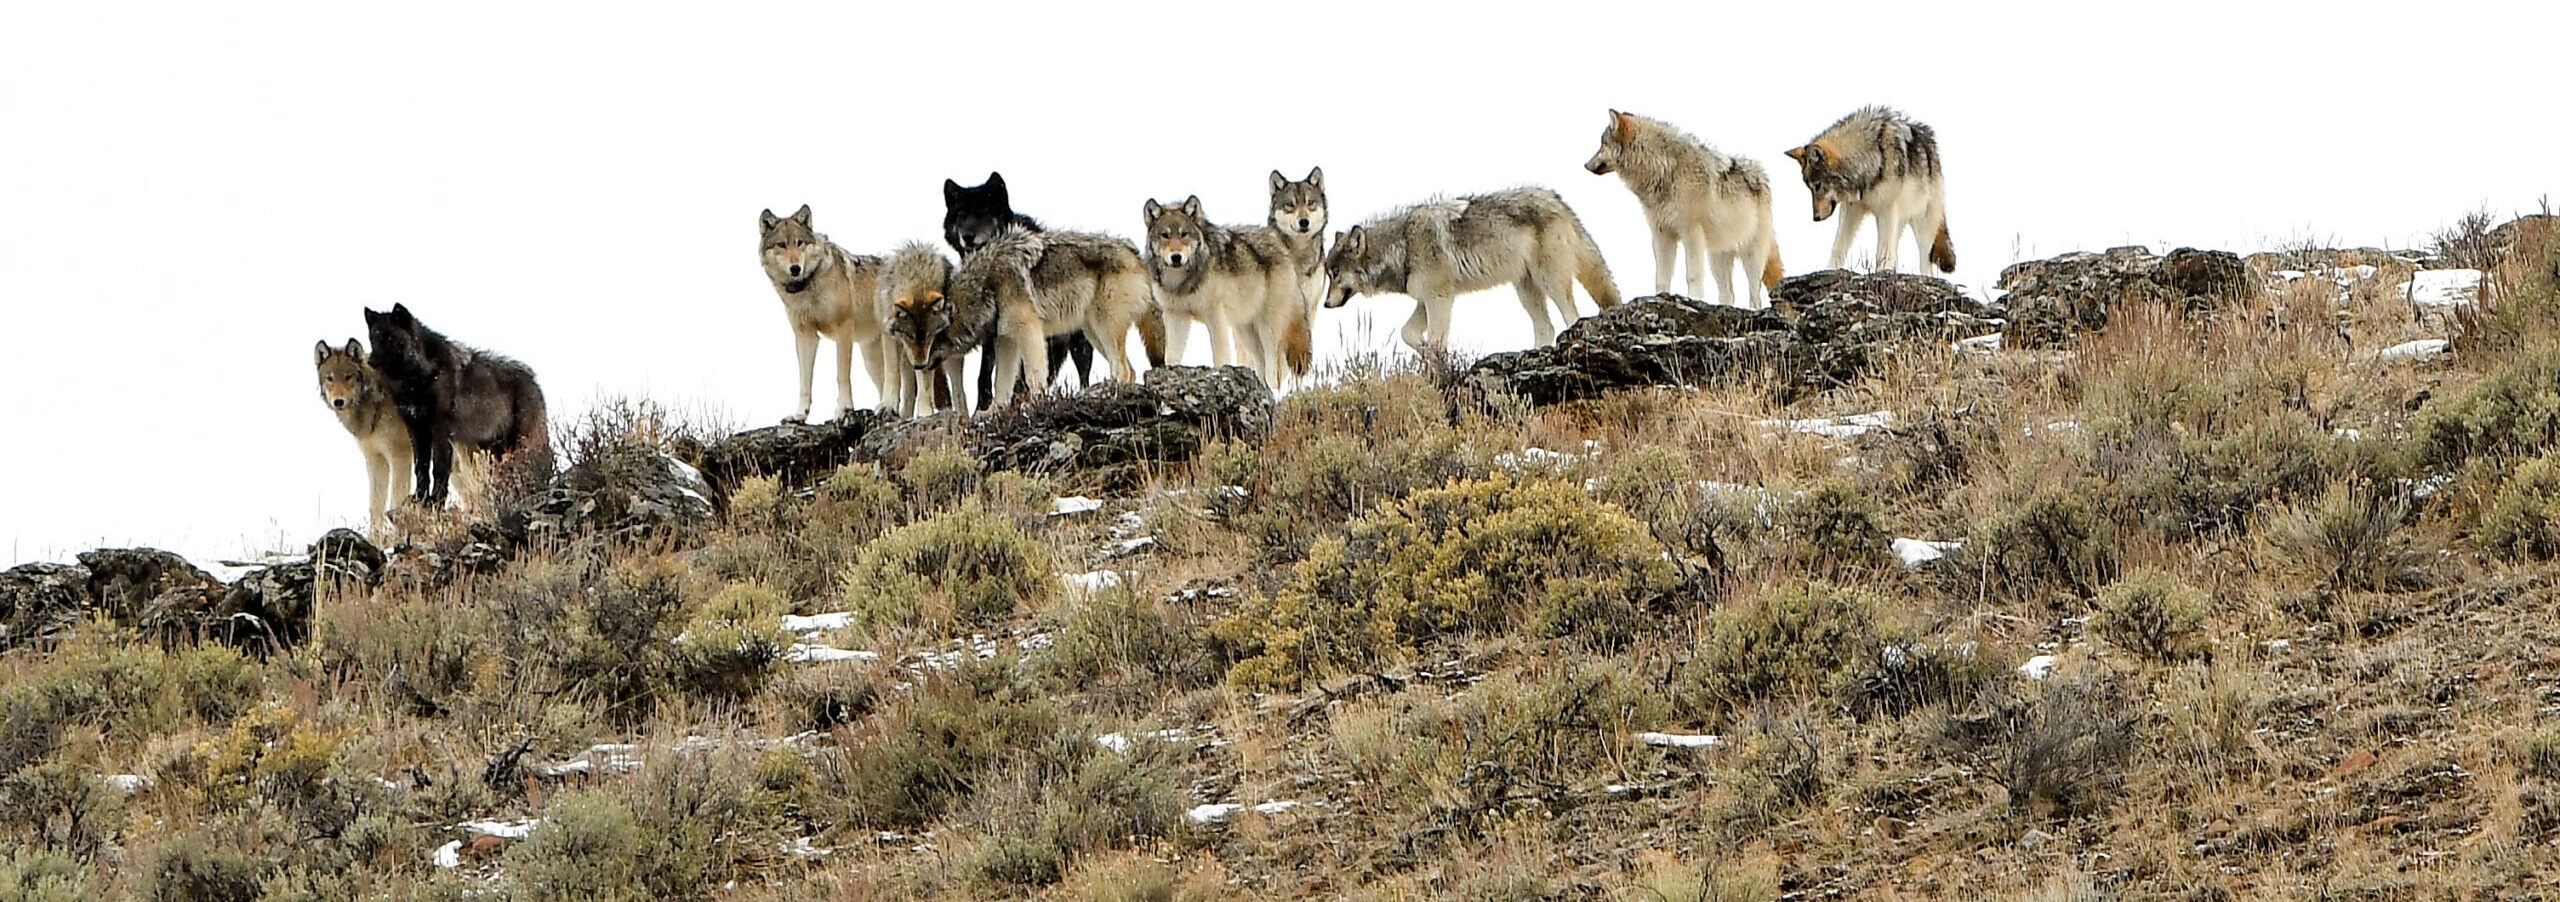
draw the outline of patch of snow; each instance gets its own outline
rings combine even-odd
[[[439,847],[432,853],[432,862],[435,867],[447,869],[453,869],[460,867],[460,860],[459,853],[463,843],[459,840],[453,840]]]
[[[794,643],[784,653],[784,660],[791,663],[825,663],[849,661],[870,661],[878,659],[878,653],[865,650],[842,649],[826,646]]]
[[[1529,447],[1515,454],[1508,452],[1497,454],[1493,460],[1495,465],[1507,471],[1517,473],[1530,469],[1541,469],[1558,468],[1581,460],[1583,456],[1553,451],[1537,447]],[[1587,446],[1597,446],[1594,442],[1585,441]]]
[[[1275,800],[1252,806],[1251,810],[1258,815],[1268,816],[1281,813],[1297,807],[1299,803],[1293,800]]]
[[[1222,485],[1217,488],[1218,493],[1223,497],[1232,500],[1241,500],[1251,497],[1251,491],[1239,485]]]
[[[1165,729],[1140,733],[1133,737],[1118,733],[1106,733],[1095,737],[1095,743],[1117,754],[1126,755],[1139,741],[1164,742],[1174,742],[1183,739],[1186,734],[1182,729]]]
[[[781,628],[786,631],[799,634],[840,630],[850,626],[853,612],[830,612],[804,616],[786,614],[781,616]]]
[[[2359,441],[2363,438],[2361,430],[2348,427],[2340,427],[2333,431],[2334,436],[2350,441]]]
[[[558,776],[597,772],[608,774],[619,774],[635,770],[641,766],[636,745],[625,743],[595,744],[566,762],[540,768],[539,772],[546,776]]]
[[[1896,537],[1891,542],[1892,550],[1906,568],[1913,568],[1925,563],[1942,559],[1948,554],[1962,547],[1962,541],[1933,541]]]
[[[1142,536],[1119,542],[1112,547],[1111,556],[1117,557],[1129,555],[1153,546],[1157,543],[1157,539],[1151,536]]]
[[[129,795],[151,788],[155,782],[148,776],[132,774],[113,774],[102,776],[103,781],[120,792]]]
[[[494,836],[503,839],[520,840],[529,836],[538,823],[534,818],[513,822],[489,821],[475,821],[456,825],[456,829],[464,830],[474,835]]]
[[[1643,744],[1655,746],[1694,749],[1713,748],[1720,747],[1722,743],[1720,736],[1701,734],[1682,734],[1655,732],[1641,732],[1636,735],[1636,739]]]
[[[1126,539],[1144,532],[1145,528],[1144,520],[1137,512],[1129,511],[1122,514],[1118,517],[1110,531],[1111,539]]]
[[[2410,483],[2411,498],[2423,500],[2430,497],[2442,490],[2453,482],[2453,476],[2448,473],[2438,473],[2413,482],[2402,480]]]
[[[782,844],[779,848],[784,854],[802,858],[822,859],[832,854],[835,850],[830,847],[815,847],[809,837],[803,836],[795,839],[792,843]]]
[[[1121,574],[1115,571],[1102,570],[1069,575],[1063,578],[1069,587],[1088,592],[1096,592],[1120,586],[1124,583]]]
[[[1958,340],[1950,344],[1951,350],[1959,352],[1969,352],[1985,354],[1996,354],[2003,349],[2004,333],[1995,333]]]
[[[2476,304],[2484,272],[2474,269],[2447,269],[2443,270],[2424,270],[2416,272],[2404,290],[2412,303],[2422,308],[2445,308]]]
[[[2283,639],[2277,639],[2264,643],[2264,648],[2271,652],[2281,652],[2289,650],[2291,644],[2289,640]]]
[[[1056,517],[1072,516],[1097,511],[1103,506],[1103,502],[1097,499],[1079,495],[1054,498],[1049,516]]]
[[[2058,659],[2052,655],[2038,655],[2030,658],[2018,668],[2017,672],[2031,680],[2043,680],[2051,674],[2058,663]]]
[[[1233,803],[1211,803],[1194,807],[1187,812],[1187,819],[1196,824],[1207,824],[1221,822],[1232,816],[1237,811],[1242,810],[1243,806]]]
[[[1890,410],[1832,418],[1788,419],[1761,420],[1754,423],[1757,427],[1835,438],[1855,437],[1880,428],[1889,428],[1895,423],[1895,414]]]
[[[2446,353],[2450,347],[2447,339],[2433,338],[2415,340],[2392,346],[2381,351],[2375,357],[2380,360],[2420,359]]]

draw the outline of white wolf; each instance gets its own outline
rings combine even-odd
[[[1929,261],[1944,272],[1954,272],[1956,262],[1946,223],[1945,196],[1939,149],[1931,128],[1887,107],[1869,106],[1850,113],[1805,145],[1785,152],[1801,166],[1804,180],[1812,194],[1814,219],[1818,222],[1832,216],[1837,205],[1849,208],[1839,225],[1828,266],[1841,268],[1863,218],[1872,216],[1877,224],[1876,269],[1894,271],[1903,230],[1908,229],[1915,243],[1926,248]]]

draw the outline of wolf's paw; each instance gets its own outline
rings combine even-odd
[[[807,411],[804,411],[784,417],[781,422],[790,425],[804,425],[807,421]]]

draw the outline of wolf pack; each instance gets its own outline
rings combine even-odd
[[[1330,217],[1321,167],[1296,180],[1272,170],[1264,222],[1221,225],[1192,194],[1175,203],[1146,199],[1138,243],[1104,232],[1052,228],[1016,209],[1000,172],[971,187],[944,180],[943,246],[913,240],[881,256],[851,252],[816,230],[812,209],[759,214],[759,259],[792,332],[798,367],[798,403],[786,422],[807,422],[821,338],[833,344],[838,416],[854,412],[853,356],[857,347],[882,409],[899,415],[970,410],[966,358],[977,353],[976,410],[999,408],[1054,386],[1071,363],[1079,385],[1090,385],[1097,354],[1120,383],[1138,378],[1127,338],[1135,330],[1150,368],[1183,360],[1196,323],[1217,366],[1244,366],[1275,390],[1313,374],[1313,318],[1363,295],[1404,294],[1416,303],[1399,336],[1414,349],[1446,347],[1459,296],[1512,286],[1541,347],[1581,317],[1574,285],[1602,310],[1622,301],[1608,266],[1582,221],[1554,190],[1527,186],[1453,197],[1440,195],[1384,212],[1325,238]],[[451,340],[396,303],[389,312],[364,310],[371,350],[355,339],[314,348],[322,397],[364,453],[372,531],[382,537],[399,506],[484,505],[493,482],[548,479],[552,466],[545,403],[533,371],[521,362]],[[1685,260],[1685,295],[1702,299],[1711,273],[1720,304],[1737,305],[1734,269],[1743,273],[1742,307],[1763,308],[1784,274],[1775,239],[1770,179],[1759,162],[1722,152],[1666,121],[1611,109],[1587,171],[1618,176],[1639,201],[1653,245],[1656,293],[1671,293],[1675,261]],[[1816,222],[1839,218],[1828,268],[1843,267],[1864,221],[1874,221],[1876,268],[1894,270],[1905,231],[1933,267],[1954,271],[1938,145],[1932,128],[1886,106],[1864,106],[1784,154],[1798,164]]]

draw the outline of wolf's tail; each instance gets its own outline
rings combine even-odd
[[[1952,273],[1956,267],[1956,259],[1947,225],[1942,217],[1929,252],[1930,261],[1943,272]]]
[[[1137,318],[1136,326],[1151,368],[1167,366],[1165,349],[1166,341],[1166,325],[1161,305],[1156,299],[1150,278],[1149,307]]]
[[[1595,241],[1576,216],[1572,221],[1577,241],[1576,254],[1576,277],[1599,309],[1605,310],[1619,305],[1623,300]]]
[[[1296,377],[1305,378],[1312,373],[1312,312],[1306,309],[1306,305],[1300,303],[1297,315],[1291,318],[1282,337],[1282,358],[1289,372]]]
[[[529,370],[512,387],[512,441],[501,447],[493,449],[485,469],[482,488],[492,509],[503,512],[540,493],[555,474],[554,450],[551,444],[545,397]]]
[[[1766,289],[1773,290],[1782,282],[1784,277],[1782,261],[1778,248],[1772,243],[1763,268],[1762,281]]]

